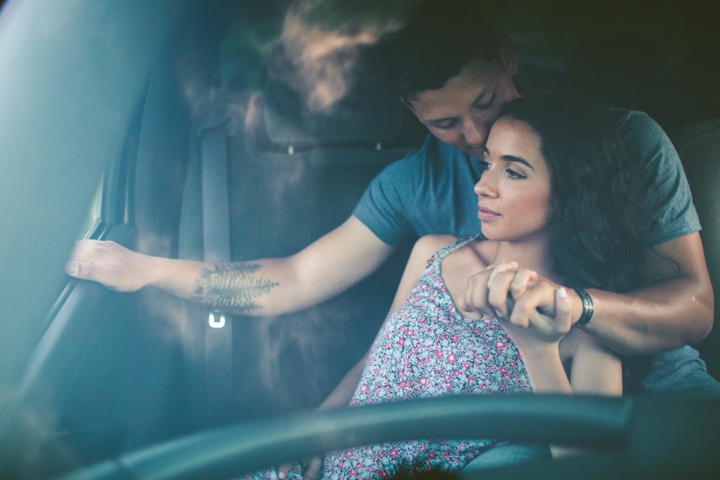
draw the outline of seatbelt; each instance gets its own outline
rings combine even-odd
[[[229,201],[228,190],[228,156],[227,143],[228,137],[237,135],[237,122],[224,110],[212,112],[204,117],[198,125],[197,132],[200,139],[200,152],[202,187],[203,256],[205,262],[218,263],[231,262]],[[205,422],[208,427],[212,427],[226,424],[232,420],[232,323],[221,310],[209,309],[204,330],[205,356]]]

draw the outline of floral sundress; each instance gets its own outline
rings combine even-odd
[[[441,277],[440,264],[443,258],[478,237],[474,235],[458,240],[436,252],[429,260],[416,286],[400,308],[392,314],[375,339],[359,384],[350,403],[351,407],[430,397],[531,391],[530,382],[518,349],[495,319],[476,320],[463,317],[456,308]],[[462,440],[415,440],[372,445],[334,452],[326,455],[319,479],[378,479],[430,470],[459,471],[480,453],[501,443],[495,440],[466,439]],[[245,477],[253,479],[277,479],[275,469]],[[300,468],[298,464],[288,473],[288,479],[302,479]]]

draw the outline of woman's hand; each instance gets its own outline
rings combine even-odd
[[[519,267],[516,263],[505,263],[489,266],[486,270],[475,275],[468,280],[465,296],[459,300],[458,306],[466,312],[493,317],[498,319],[518,346],[557,343],[572,327],[570,303],[567,290],[563,287],[537,274],[537,272]]]
[[[314,480],[317,478],[323,463],[323,459],[319,456],[317,456],[304,459],[300,464],[302,475],[303,480]],[[282,480],[286,478],[293,465],[291,464],[282,464],[278,469],[278,478]]]
[[[555,315],[551,317],[540,312],[537,307],[526,315],[525,313],[518,314],[514,313],[519,310],[516,303],[509,317],[497,317],[498,321],[505,329],[512,340],[517,344],[519,349],[526,355],[528,349],[547,346],[557,347],[560,341],[571,329],[570,303],[567,295],[567,291],[563,286],[554,291],[549,292],[554,301],[554,311]],[[531,306],[534,302],[530,301],[523,304]],[[520,296],[519,301],[523,301],[523,296]],[[528,292],[533,291],[529,288]]]
[[[84,240],[77,242],[71,256],[65,267],[66,273],[71,276],[81,279],[95,281],[112,290],[123,292],[129,292],[138,290],[149,284],[148,274],[152,269],[151,264],[152,258],[130,250],[112,241]]]

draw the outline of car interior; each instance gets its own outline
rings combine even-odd
[[[308,23],[305,32],[326,34],[321,40],[311,37],[307,44],[282,41],[296,23],[312,16],[297,5],[319,3],[277,0],[197,2],[189,6],[158,50],[119,147],[109,161],[95,201],[99,211],[81,237],[115,241],[145,254],[195,260],[232,262],[291,255],[347,220],[369,182],[385,167],[421,145],[427,131],[397,99],[385,76],[381,46],[359,36],[364,24],[347,24],[347,18],[377,19],[347,4],[335,30]],[[30,477],[52,477],[157,443],[214,428],[314,410],[366,352],[386,315],[413,242],[401,246],[379,270],[348,291],[321,304],[296,313],[264,318],[239,316],[182,300],[150,287],[134,293],[116,293],[92,283],[65,278],[19,379],[20,392],[31,410],[51,417],[51,427]],[[720,63],[720,48],[715,46],[696,73],[668,77],[677,51],[642,29],[631,35],[622,20],[608,21],[598,35],[567,39],[566,56],[549,55],[537,45],[541,28],[576,21],[576,31],[601,2],[588,2],[582,13],[558,1],[558,13],[548,10],[529,28],[526,2],[491,9],[516,45],[520,67],[516,81],[521,93],[539,89],[583,94],[600,104],[646,111],[666,129],[681,156],[700,218],[705,256],[716,293],[720,287],[720,90],[711,81]],[[678,21],[688,33],[687,46],[717,38],[704,30],[708,12],[697,10]],[[698,347],[712,375],[720,379],[720,333],[714,331]],[[329,44],[333,33],[340,37],[339,46],[315,59],[321,66],[309,71],[304,55],[314,47]],[[372,1],[382,19],[418,2],[409,1],[389,8]],[[604,15],[625,11],[621,2],[611,2]],[[670,1],[657,16],[674,12]]]

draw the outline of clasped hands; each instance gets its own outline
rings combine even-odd
[[[495,317],[506,330],[515,343],[521,348],[525,345],[558,343],[571,329],[573,322],[570,295],[568,289],[540,275],[535,271],[521,267],[515,262],[504,262],[488,266],[485,270],[474,275],[469,279],[464,297],[457,300],[458,307],[466,317]]]

